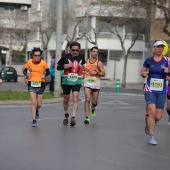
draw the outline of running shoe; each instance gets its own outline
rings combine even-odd
[[[92,117],[95,117],[96,115],[96,110],[97,109],[93,108],[92,107],[91,112]]]
[[[63,125],[67,126],[68,124],[68,118],[64,118],[63,123]]]
[[[70,126],[72,126],[76,125],[76,122],[74,117],[72,117],[70,121]]]
[[[33,127],[37,127],[37,122],[38,121],[34,120],[33,119],[31,127],[32,126]]]
[[[148,116],[146,116],[145,119],[146,126],[145,127],[145,131],[146,135],[149,135],[149,129],[147,124],[147,120]]]
[[[40,118],[39,117],[39,110],[36,110],[36,119]]]
[[[88,117],[87,116],[84,122],[86,124],[90,124],[90,118]]]
[[[169,118],[168,124],[170,127],[170,115]]]
[[[67,114],[69,113],[65,114],[65,117],[63,121],[63,125],[66,126],[68,125],[68,120],[69,114]]]
[[[149,143],[152,145],[157,145],[157,141],[155,139],[153,135],[150,135],[149,139]]]

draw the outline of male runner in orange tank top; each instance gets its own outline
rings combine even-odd
[[[90,53],[90,57],[87,61],[85,66],[84,79],[84,84],[85,102],[85,113],[86,117],[84,122],[85,124],[89,124],[90,122],[89,113],[90,115],[90,106],[91,98],[92,96],[92,100],[91,113],[93,117],[96,115],[96,111],[95,107],[97,106],[98,99],[100,87],[100,79],[105,76],[105,72],[104,67],[101,61],[99,60],[98,59],[98,48],[96,47],[92,47]]]

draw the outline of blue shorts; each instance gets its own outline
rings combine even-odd
[[[156,109],[164,109],[164,107],[166,99],[166,94],[162,94],[154,93],[146,91],[144,91],[144,94],[147,105],[150,104],[151,104],[151,103],[156,105]]]

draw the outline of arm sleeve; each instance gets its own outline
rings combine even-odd
[[[45,69],[45,77],[47,77],[50,73],[49,68]]]
[[[86,62],[85,61],[85,57],[83,55],[82,60],[82,65],[84,66]]]
[[[63,57],[58,61],[57,66],[57,70],[64,70],[64,65],[69,63],[66,62],[66,61],[65,57]]]
[[[57,65],[57,70],[64,70],[64,66]]]
[[[23,71],[23,74],[26,75],[27,74],[27,70],[29,69],[25,68]]]

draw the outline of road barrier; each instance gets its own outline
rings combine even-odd
[[[116,93],[120,93],[120,79],[116,79]]]

